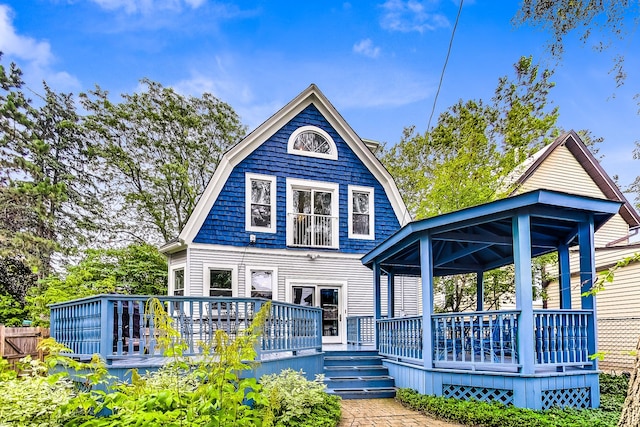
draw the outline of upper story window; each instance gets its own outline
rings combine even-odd
[[[246,223],[246,231],[265,232],[276,233],[276,222],[275,218],[276,212],[276,177],[274,176],[246,173],[245,178],[246,182],[245,189]]]
[[[292,246],[338,248],[339,244],[338,231],[339,226],[338,215],[338,184],[294,179],[287,179],[287,245]]]
[[[320,128],[313,126],[304,126],[295,130],[291,135],[288,142],[288,153],[306,156],[337,160],[338,157],[335,143],[329,134]]]
[[[375,238],[374,207],[374,189],[369,187],[348,186],[348,198],[349,204],[348,209],[349,221],[348,219],[349,233],[349,238],[360,239],[369,239],[371,240]]]

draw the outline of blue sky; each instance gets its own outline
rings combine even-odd
[[[199,0],[0,0],[0,51],[22,67],[29,87],[37,91],[43,78],[55,89],[77,93],[98,85],[114,94],[135,92],[140,78],[146,77],[177,89],[181,93],[198,95],[206,91],[231,104],[251,130],[310,84],[315,82],[360,136],[391,144],[400,141],[403,128],[414,124],[419,132],[425,131],[459,3],[451,0],[393,0],[341,2],[319,1],[284,1],[222,2]],[[606,140],[601,146],[602,164],[611,175],[619,175],[621,185],[629,184],[640,171],[640,160],[632,160],[633,143],[640,138],[640,116],[633,95],[640,91],[640,33],[617,44],[626,57],[627,83],[618,90],[608,72],[611,67],[610,54],[598,54],[572,39],[553,79],[557,85],[550,97],[560,109],[560,125],[566,129],[589,129]],[[519,1],[487,0],[465,1],[435,115],[460,99],[491,98],[499,77],[511,73],[513,63],[522,55],[530,55],[548,66],[554,65],[545,50],[546,35],[531,27],[513,27],[511,20],[518,8]]]

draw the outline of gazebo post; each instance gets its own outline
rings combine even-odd
[[[423,340],[422,352],[423,366],[426,368],[432,368],[433,364],[432,339],[432,328],[431,317],[433,310],[433,265],[432,242],[431,237],[427,232],[420,237],[420,261],[421,273],[422,295],[422,305],[423,309],[422,316],[422,342]]]
[[[581,294],[590,291],[595,281],[594,236],[594,225],[593,218],[591,215],[587,222],[580,222],[578,226],[579,255]],[[594,295],[590,294],[581,298],[581,308],[585,310],[593,310],[592,315],[588,317],[587,329],[588,339],[588,353],[591,355],[596,353],[597,346],[596,303]],[[593,370],[597,369],[597,359],[593,359]]]
[[[395,318],[395,298],[394,279],[394,275],[393,270],[390,269],[387,273],[387,297],[388,295],[387,302],[388,300],[387,314],[388,318]]]
[[[381,317],[381,270],[379,262],[374,262],[373,267],[374,290],[373,295],[374,317],[374,333],[375,339],[374,343],[376,349],[379,349],[379,333],[377,325],[377,322]]]
[[[563,244],[558,247],[559,271],[559,285],[560,309],[571,309],[572,302],[571,301],[571,280],[569,247],[565,244]]]
[[[513,252],[515,272],[516,300],[516,309],[520,311],[518,322],[518,356],[522,365],[522,373],[526,375],[535,373],[533,343],[532,337],[534,328],[532,280],[531,255],[531,230],[530,215],[526,213],[518,213],[513,218],[512,226],[513,230]],[[516,402],[517,407],[521,402]]]
[[[477,305],[476,310],[479,311],[483,311],[483,307],[484,285],[483,281],[484,277],[484,272],[479,270],[476,274],[477,277],[476,282],[476,293]]]

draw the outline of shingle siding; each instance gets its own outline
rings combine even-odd
[[[257,235],[256,247],[274,249],[286,248],[286,178],[292,178],[335,183],[339,184],[339,251],[346,253],[366,253],[387,237],[400,228],[398,220],[382,186],[329,123],[314,106],[310,105],[272,136],[234,168],[193,242],[239,246],[246,246],[249,241],[249,234]],[[246,172],[276,176],[277,199],[276,216],[277,232],[273,233],[247,232],[245,228],[245,176]],[[375,212],[375,240],[348,239],[348,185],[356,185],[374,188]],[[327,132],[333,139],[337,146],[338,160],[315,158],[287,153],[287,143],[292,132],[304,125],[315,125]]]

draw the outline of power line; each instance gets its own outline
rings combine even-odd
[[[428,122],[427,131],[429,131],[431,127],[431,123],[435,110],[437,101],[441,88],[445,72],[448,62],[452,48],[455,33],[457,28],[463,5],[464,0],[460,0],[460,4],[452,32],[446,56],[439,82],[436,94],[434,100],[431,113]]]

